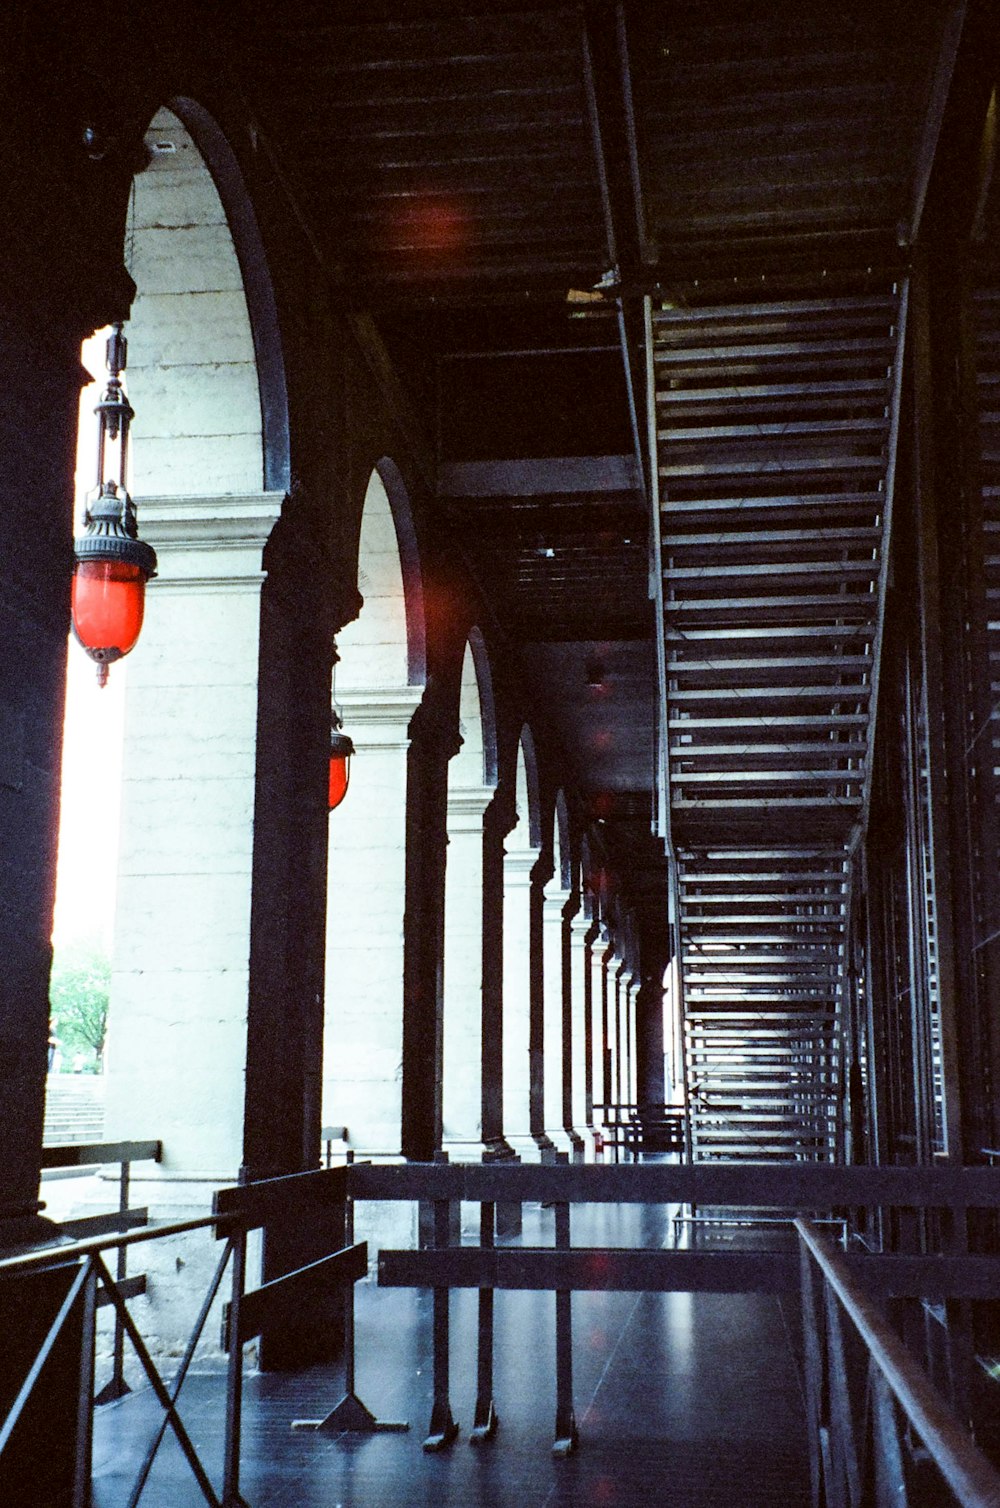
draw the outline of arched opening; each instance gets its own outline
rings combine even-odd
[[[64,837],[82,812],[90,824],[86,865],[80,872],[90,915],[113,921],[106,1062],[105,1140],[160,1138],[163,1162],[132,1171],[144,1204],[158,1217],[203,1215],[215,1183],[233,1181],[242,1162],[257,754],[258,678],[263,549],[281,507],[288,470],[284,379],[266,258],[234,156],[213,121],[190,100],[157,111],[145,135],[146,165],[133,182],[124,255],[138,289],[124,331],[129,346],[124,385],[134,412],[129,489],[138,509],[140,533],[158,552],[158,576],[148,586],[143,636],[101,692],[79,646],[69,645],[70,698],[64,757]],[[215,1260],[211,1237],[196,1231],[163,1256],[147,1293],[158,1343],[170,1349],[187,1332],[199,1278]],[[73,847],[64,843],[60,858],[60,932],[73,914]],[[121,779],[115,777],[113,737],[94,743],[95,718],[112,724],[119,708]],[[96,376],[103,374],[104,333],[85,345],[84,364]],[[95,391],[83,396],[80,433],[92,451]],[[109,1203],[108,1192],[75,1183],[73,1201]],[[100,780],[100,823],[94,820],[94,786]],[[94,482],[92,455],[84,462],[88,489]],[[81,770],[90,776],[91,790],[80,791]],[[120,790],[120,839],[113,822]]]
[[[504,861],[503,932],[503,1103],[504,1135],[507,1143],[524,1157],[538,1157],[538,1145],[532,1133],[531,1099],[532,1093],[531,1037],[532,959],[532,874],[540,852],[537,768],[530,729],[523,728],[518,745],[515,774],[515,825],[506,839]]]
[[[404,911],[405,907],[407,763],[410,721],[422,695],[423,615],[419,568],[412,545],[412,525],[394,466],[384,461],[372,474],[365,497],[360,530],[358,582],[364,602],[359,616],[339,636],[334,695],[355,748],[349,794],[330,817],[328,880],[323,1105],[323,1124],[344,1127],[351,1145],[362,1154],[398,1155],[401,1147]]]
[[[159,552],[159,576],[150,586],[143,639],[128,663],[121,843],[109,1033],[108,1130],[111,1135],[156,1134],[164,1141],[164,1166],[175,1174],[232,1177],[241,1164],[256,755],[258,651],[263,547],[280,509],[281,493],[264,491],[265,439],[253,328],[233,233],[213,173],[188,128],[174,110],[161,109],[146,132],[148,166],[135,180],[128,236],[137,294],[128,324],[128,391],[134,411],[132,487],[143,535]],[[216,130],[219,167],[234,197],[234,163]],[[256,247],[257,282],[263,286],[265,262]]]
[[[483,998],[485,958],[483,942],[484,814],[496,788],[488,758],[495,742],[488,664],[481,636],[474,629],[464,653],[459,700],[460,749],[450,762],[448,776],[443,999],[443,1063],[442,1118],[444,1146],[453,1157],[478,1157],[482,1149],[483,1081]]]

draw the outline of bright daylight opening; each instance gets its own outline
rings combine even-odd
[[[54,954],[50,990],[52,1018],[49,1060],[51,1074],[101,1074],[109,995],[117,871],[126,665],[116,665],[105,688],[99,687],[94,664],[69,634],[57,877],[53,933]],[[105,368],[104,353],[109,330],[102,330],[83,343],[81,362],[95,379],[81,391],[75,489],[74,533],[82,533],[86,497],[94,488],[97,426],[93,410],[100,397]]]

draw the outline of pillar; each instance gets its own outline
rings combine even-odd
[[[531,930],[532,874],[537,858],[535,850],[515,850],[504,854],[503,919],[503,1096],[504,1134],[506,1142],[523,1157],[538,1158],[538,1148],[531,1129],[530,1019],[531,1013]]]
[[[592,943],[590,951],[592,1032],[592,1103],[594,1128],[603,1133],[608,1124],[606,1109],[610,1099],[607,1074],[608,1014],[608,988],[606,956],[608,951],[607,940],[599,934]]]
[[[422,695],[420,688],[407,686],[392,689],[352,690],[341,695],[345,726],[355,745],[349,793],[330,817],[323,1123],[346,1126],[350,1143],[359,1156],[401,1154],[404,935],[407,822],[407,770],[411,720]]]
[[[542,904],[543,986],[543,1097],[545,1134],[557,1151],[572,1152],[573,1143],[566,1129],[565,1101],[571,1066],[567,1050],[565,1026],[565,953],[567,938],[566,909],[571,893],[550,883],[544,890]]]
[[[0,670],[0,831],[3,835],[3,861],[0,865],[0,926],[3,942],[3,967],[0,973],[0,1121],[3,1127],[3,1189],[0,1198],[0,1247],[19,1244],[42,1230],[37,1215],[46,1076],[51,952],[71,568],[72,486],[79,394],[85,375],[80,363],[80,344],[87,327],[65,328],[52,308],[31,309],[28,288],[15,282],[7,287],[8,302],[0,330],[0,356],[8,387],[0,413],[0,467],[7,503],[0,517],[0,621],[5,649]],[[8,263],[12,277],[21,261]]]
[[[591,1042],[592,1020],[590,1008],[591,978],[589,959],[590,920],[581,909],[571,918],[569,926],[569,1006],[571,1014],[571,1124],[575,1138],[586,1157],[593,1156],[591,1062]]]
[[[445,930],[443,998],[443,1143],[451,1158],[480,1159],[483,1149],[483,995],[484,973],[483,925],[484,813],[493,796],[492,787],[449,787],[447,813],[448,844],[445,883]]]
[[[151,584],[143,639],[128,664],[120,861],[109,1032],[106,1126],[109,1139],[158,1136],[164,1143],[163,1163],[154,1176],[160,1182],[182,1181],[196,1204],[209,1199],[208,1185],[234,1180],[242,1161],[258,702],[258,652],[263,548],[281,507],[280,492],[239,496],[146,498],[141,503],[142,535],[157,549],[159,577]],[[190,1182],[204,1184],[203,1196],[192,1196]]]

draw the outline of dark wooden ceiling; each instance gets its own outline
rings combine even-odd
[[[497,622],[541,678],[546,702],[594,799],[611,794],[631,820],[648,805],[654,766],[655,662],[646,537],[644,348],[639,293],[653,293],[657,306],[773,302],[790,288],[808,298],[902,267],[919,229],[943,129],[982,85],[962,23],[965,6],[946,0],[760,0],[530,6],[455,0],[385,3],[244,0],[215,20],[242,87],[316,239],[339,299],[373,317],[436,458],[440,523],[463,551]],[[606,671],[618,694],[597,695],[593,676],[599,663]],[[746,348],[754,315],[731,343]]]

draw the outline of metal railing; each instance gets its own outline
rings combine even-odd
[[[164,1413],[126,1498],[130,1508],[137,1508],[166,1430],[171,1429],[209,1508],[244,1508],[240,1487],[244,1346],[270,1326],[282,1326],[294,1312],[310,1313],[310,1305],[332,1290],[348,1289],[367,1272],[367,1246],[363,1243],[344,1246],[247,1292],[247,1236],[255,1229],[296,1229],[346,1202],[346,1169],[342,1166],[218,1191],[213,1215],[113,1233],[102,1233],[0,1259],[0,1283],[41,1273],[53,1274],[61,1286],[45,1334],[26,1371],[18,1393],[0,1421],[0,1480],[4,1469],[4,1456],[61,1336],[75,1324],[83,1329],[70,1503],[73,1508],[89,1508],[91,1492],[94,1391],[95,1318],[100,1294],[111,1305]],[[105,1253],[209,1228],[224,1244],[177,1369],[168,1380],[161,1374],[127,1307],[127,1293],[106,1264]],[[229,1269],[232,1296],[223,1314],[228,1359],[221,1490],[217,1490],[178,1413],[179,1398],[210,1313]]]
[[[707,1252],[650,1248],[580,1248],[571,1243],[571,1207],[577,1203],[760,1205],[813,1214],[847,1208],[1000,1209],[1000,1180],[992,1168],[952,1168],[654,1164],[613,1166],[446,1163],[353,1164],[222,1189],[215,1195],[214,1216],[79,1239],[66,1245],[0,1259],[0,1282],[48,1269],[61,1287],[51,1304],[50,1321],[13,1404],[0,1424],[0,1462],[69,1317],[83,1324],[72,1508],[89,1508],[94,1393],[94,1319],[100,1290],[112,1304],[164,1413],[127,1498],[131,1508],[138,1504],[161,1442],[171,1429],[210,1508],[239,1508],[244,1345],[264,1332],[277,1333],[296,1319],[318,1324],[332,1294],[343,1294],[346,1344],[344,1396],[325,1418],[304,1423],[336,1433],[398,1427],[378,1422],[354,1394],[353,1283],[367,1272],[367,1246],[353,1242],[352,1201],[424,1201],[433,1209],[433,1246],[419,1250],[382,1250],[377,1264],[380,1285],[430,1288],[433,1292],[434,1397],[426,1450],[446,1450],[458,1433],[449,1398],[449,1299],[454,1287],[479,1290],[477,1391],[472,1440],[486,1440],[497,1430],[493,1391],[493,1302],[496,1289],[550,1291],[555,1295],[555,1453],[568,1454],[578,1443],[573,1404],[572,1294],[579,1291],[805,1293],[815,1508],[858,1508],[907,1503],[907,1431],[919,1438],[960,1508],[1000,1508],[1000,1483],[871,1304],[871,1296],[993,1298],[1000,1289],[1000,1258],[993,1256],[834,1255],[807,1220],[797,1220],[803,1254],[752,1250]],[[210,1227],[223,1248],[178,1368],[169,1381],[160,1373],[127,1309],[126,1296],[104,1259],[107,1252]],[[180,1418],[178,1402],[199,1341],[228,1269],[232,1296],[223,1316],[228,1360],[221,1490],[217,1490]],[[266,1233],[325,1229],[340,1246],[247,1291],[247,1235],[260,1228]],[[554,1246],[504,1246],[496,1240],[496,1206],[530,1202],[554,1207]],[[453,1206],[461,1200],[480,1203],[479,1245],[454,1245]],[[862,1343],[861,1394],[851,1393],[858,1369],[847,1353],[842,1310]],[[817,1264],[825,1287],[818,1295]]]
[[[161,1161],[163,1144],[158,1140],[117,1142],[75,1143],[46,1146],[42,1148],[42,1170],[48,1170],[119,1165],[118,1208],[114,1211],[60,1221],[60,1229],[64,1234],[79,1240],[112,1232],[118,1233],[148,1225],[147,1207],[133,1208],[130,1203],[131,1163],[141,1161]],[[125,1327],[120,1313],[116,1308],[112,1352],[112,1375],[94,1399],[99,1404],[114,1401],[129,1391],[124,1375]],[[118,1292],[125,1299],[146,1293],[146,1274],[128,1275],[127,1245],[121,1244],[117,1250],[115,1281]],[[97,1296],[97,1306],[111,1302],[102,1287]]]
[[[850,1167],[818,1164],[625,1164],[617,1166],[567,1164],[449,1163],[444,1158],[435,1164],[355,1165],[349,1171],[348,1191],[353,1199],[428,1201],[434,1210],[434,1245],[422,1250],[381,1250],[378,1259],[379,1285],[430,1288],[433,1292],[434,1403],[425,1449],[445,1450],[458,1434],[450,1404],[449,1294],[454,1287],[479,1290],[476,1424],[497,1418],[493,1398],[493,1298],[496,1290],[552,1291],[555,1295],[555,1454],[567,1454],[578,1443],[573,1407],[571,1298],[574,1291],[798,1293],[802,1277],[796,1252],[753,1249],[699,1250],[573,1247],[571,1239],[571,1206],[578,1203],[684,1204],[787,1211],[787,1222],[802,1211],[832,1217],[847,1209],[950,1207],[960,1217],[969,1208],[1000,1209],[1000,1178],[989,1168]],[[853,1254],[840,1262],[878,1295],[905,1298],[988,1298],[1000,1291],[1000,1256]],[[552,1207],[555,1215],[555,1245],[542,1247],[496,1245],[495,1208],[526,1202]],[[453,1244],[452,1206],[461,1201],[480,1203],[482,1235],[478,1246]],[[848,1508],[849,1499],[833,1499],[823,1508]]]
[[[800,1244],[811,1481],[814,1508],[907,1508],[915,1491],[921,1503],[953,1503],[962,1508],[1000,1508],[1000,1477],[935,1389],[844,1260],[809,1220],[795,1221]]]

